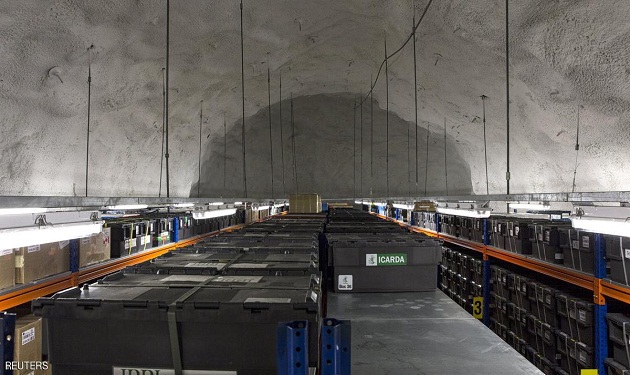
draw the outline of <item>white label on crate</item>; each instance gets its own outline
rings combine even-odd
[[[218,270],[220,270],[224,268],[226,264],[225,263],[199,262],[193,262],[185,265],[185,267],[196,268],[215,268]]]
[[[550,306],[551,302],[551,295],[547,295],[545,298],[546,304],[549,304]]]
[[[262,298],[250,297],[245,300],[244,303],[291,303],[291,298]]]
[[[318,294],[316,292],[312,291],[311,292],[311,299],[315,302],[319,301],[318,300]]]
[[[518,236],[520,232],[520,227],[518,226],[517,225],[514,229],[514,236]]]
[[[264,263],[237,263],[232,266],[236,266],[238,268],[245,268],[254,269],[267,268],[268,266],[268,264]]]
[[[140,246],[144,245],[145,243],[145,238],[146,237],[142,236],[140,238]]]
[[[113,367],[112,375],[175,375],[175,371],[171,369],[142,368],[133,367]],[[202,370],[183,370],[182,373],[184,375],[238,375],[236,371]]]
[[[22,332],[21,343],[22,347],[35,339],[35,329],[34,327]]]
[[[579,320],[583,322],[586,322],[586,311],[584,310],[579,310],[578,315],[579,313]]]
[[[217,282],[236,283],[257,283],[261,281],[263,277],[261,276],[219,276],[213,281]]]
[[[630,249],[625,249],[625,258],[630,259]]]
[[[582,246],[585,248],[589,248],[590,244],[590,240],[589,236],[582,236]]]
[[[551,336],[550,331],[546,330],[545,329],[544,337],[545,335],[545,339],[550,340],[551,340]]]
[[[577,249],[579,248],[579,241],[575,240],[572,240],[572,248]]]
[[[574,319],[576,318],[575,311],[576,310],[570,310],[569,313],[569,317]]]
[[[537,236],[537,238],[539,242],[543,242],[543,237],[542,233],[538,233]]]
[[[131,248],[130,247],[130,240],[126,239],[128,240],[125,240],[124,248],[127,249]]]
[[[0,256],[4,256],[12,254],[14,250],[12,249],[6,249],[4,250],[0,250]]]
[[[154,229],[154,225],[152,222],[150,225],[150,230],[152,233]]]
[[[28,253],[36,252],[40,250],[40,245],[36,245],[32,246],[29,246],[27,252],[28,250]]]
[[[341,290],[353,290],[353,275],[339,275],[338,278],[338,289]]]
[[[164,282],[204,282],[211,278],[211,276],[197,275],[171,275],[161,280]]]
[[[366,254],[366,266],[377,266],[377,254]]]
[[[564,253],[555,253],[554,256],[555,259],[558,260],[564,259]]]

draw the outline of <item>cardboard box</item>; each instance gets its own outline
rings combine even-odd
[[[42,322],[41,317],[36,317],[31,315],[17,319],[16,321],[14,349],[14,361],[21,362],[42,361]],[[21,371],[28,373],[31,371]]]
[[[0,250],[0,289],[8,288],[15,285],[15,253],[14,249],[7,249],[5,250]]]
[[[295,194],[290,196],[290,202],[289,211],[292,213],[318,213],[322,212],[322,208],[321,199],[318,194]]]
[[[415,202],[414,207],[414,211],[416,211],[435,212],[436,208],[435,203],[430,201],[422,201],[418,202]]]
[[[69,241],[51,243],[20,248],[15,252],[15,284],[21,284],[27,283],[53,275],[69,271]]]
[[[111,255],[111,228],[103,228],[102,232],[79,240],[79,267],[84,267],[88,265],[104,261],[110,259]]]

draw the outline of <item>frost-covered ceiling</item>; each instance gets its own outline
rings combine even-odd
[[[88,48],[93,43],[89,194],[101,196],[157,195],[160,172],[162,113],[162,71],[165,47],[165,0],[76,1],[6,0],[0,2],[0,195],[83,195],[85,190]],[[575,191],[629,190],[630,186],[630,118],[629,1],[515,1],[510,6],[511,78],[511,192],[571,191],[575,161],[576,110],[580,104],[580,147]],[[383,44],[385,34],[390,52],[399,47],[412,29],[412,1],[354,0],[332,1],[244,0],[246,118],[262,127],[266,121],[253,121],[267,106],[267,66],[272,76],[272,105],[279,102],[278,79],[282,71],[284,100],[292,93],[302,106],[296,108],[296,119],[310,125],[302,134],[307,140],[325,136],[333,149],[352,150],[351,137],[333,137],[352,127],[351,96],[366,92],[384,56]],[[433,132],[429,162],[429,181],[444,180],[442,128],[447,122],[450,191],[486,193],[480,94],[487,95],[489,193],[505,193],[505,104],[504,1],[498,0],[434,0],[417,34],[419,126]],[[199,110],[203,105],[203,181],[210,181],[204,195],[234,195],[238,194],[241,111],[239,9],[238,0],[172,0],[171,5],[170,113],[171,196],[187,196],[194,192],[198,176]],[[411,43],[389,63],[389,110],[402,121],[414,121],[413,60]],[[328,196],[344,196],[353,190],[352,164],[347,162],[320,165],[318,175],[330,175],[330,182],[302,183],[301,190],[318,190]],[[390,145],[393,172],[392,195],[407,192],[405,127]],[[225,192],[215,178],[221,143],[224,119],[233,138],[227,147],[233,151],[231,172],[235,182]],[[268,171],[248,165],[252,190],[266,196]],[[373,94],[381,110],[386,106],[385,82],[382,74]],[[319,105],[334,97],[347,104],[329,109]],[[261,136],[259,148],[250,150],[249,160],[264,158]],[[416,0],[418,16],[428,0]],[[274,118],[274,140],[278,140],[278,118]],[[424,157],[420,164],[420,187],[424,177]],[[429,191],[440,192],[441,182],[429,186]],[[279,145],[274,144],[274,163],[278,162]],[[331,152],[319,146],[311,148],[316,153]],[[385,122],[373,124],[381,132]],[[306,121],[317,117],[318,125]],[[420,141],[420,155],[426,150]]]

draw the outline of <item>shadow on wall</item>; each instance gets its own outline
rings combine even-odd
[[[374,99],[373,108],[373,136],[371,138],[370,101],[363,104],[363,133],[361,138],[361,118],[359,109],[356,110],[356,134],[353,130],[353,109],[355,93],[339,93],[296,97],[294,101],[294,140],[292,132],[290,99],[282,101],[282,137],[280,123],[280,103],[271,106],[273,155],[273,194],[272,189],[271,154],[268,109],[264,108],[246,120],[246,150],[248,198],[286,197],[293,192],[305,193],[316,192],[327,198],[345,198],[377,196],[408,196],[423,195],[425,187],[426,143],[427,131],[423,122],[418,129],[418,182],[416,186],[415,141],[414,124],[400,118],[392,112],[389,117],[389,187],[387,187],[386,113]],[[228,127],[226,153],[224,153],[223,137],[213,139],[202,154],[200,197],[244,197],[242,169],[241,120]],[[444,194],[446,190],[444,168],[444,140],[441,134],[432,132],[429,136],[429,152],[427,194]],[[448,137],[448,194],[470,194],[472,190],[469,164],[460,157],[455,142]],[[197,197],[197,183],[190,190],[190,197]],[[437,125],[431,124],[431,129],[442,129]],[[408,150],[408,129],[411,137]]]

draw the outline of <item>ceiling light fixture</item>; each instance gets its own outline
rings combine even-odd
[[[572,226],[577,229],[591,232],[628,237],[630,237],[630,207],[607,207],[585,206],[575,207],[571,216]]]

